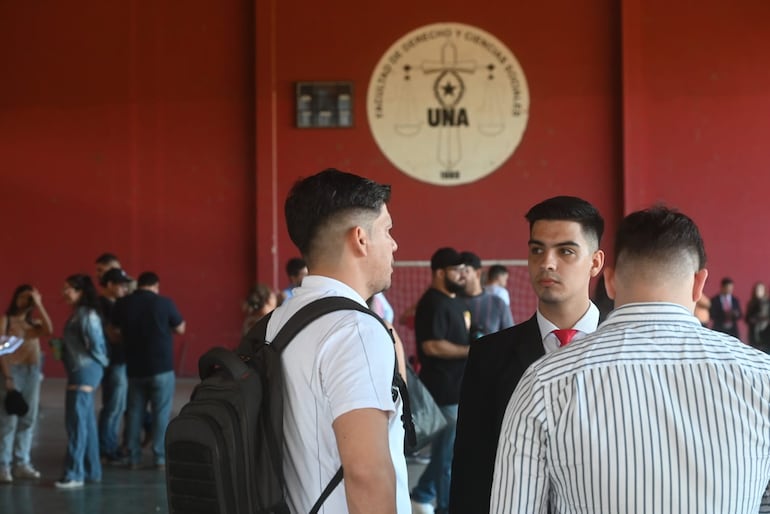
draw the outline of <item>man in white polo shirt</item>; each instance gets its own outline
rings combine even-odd
[[[284,469],[291,512],[308,512],[341,465],[345,471],[343,481],[324,502],[321,513],[411,513],[406,466],[403,450],[404,435],[401,397],[392,390],[395,359],[393,342],[384,327],[369,314],[347,310],[328,314],[309,324],[282,353],[284,376]],[[398,246],[390,234],[392,223],[386,204],[390,197],[390,187],[349,173],[329,169],[295,183],[285,203],[285,214],[289,235],[307,263],[309,272],[291,298],[274,312],[267,328],[267,339],[271,340],[286,321],[303,306],[321,297],[344,296],[366,306],[366,299],[390,286],[394,253]]]

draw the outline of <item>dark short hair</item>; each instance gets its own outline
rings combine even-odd
[[[379,213],[383,205],[389,201],[391,189],[389,185],[383,185],[359,176],[334,169],[328,169],[296,182],[290,192],[285,203],[285,217],[290,238],[300,251],[303,257],[307,257],[321,228],[339,215],[359,210]]]
[[[634,212],[625,217],[620,223],[615,240],[615,257],[618,264],[625,258],[653,260],[659,262],[664,262],[680,258],[682,253],[688,253],[697,259],[698,271],[706,266],[706,256],[702,238],[696,225],[691,218],[673,209],[663,206],[656,206],[651,208]]]
[[[593,236],[599,246],[604,230],[604,220],[596,208],[590,203],[580,198],[571,196],[557,196],[543,201],[532,207],[525,216],[529,223],[531,232],[534,223],[541,220],[554,221],[573,221],[580,224],[584,236],[589,237]]]
[[[292,258],[287,261],[286,266],[286,271],[287,275],[291,277],[296,276],[305,268],[307,267],[305,260],[301,258]]]
[[[725,286],[727,285],[734,284],[734,281],[729,277],[723,277],[721,281],[721,286]]]
[[[106,265],[110,263],[115,261],[119,261],[118,257],[114,254],[110,253],[104,253],[99,255],[95,261],[95,264],[99,264]]]
[[[487,272],[487,276],[490,281],[496,279],[501,276],[509,273],[508,269],[504,266],[499,264],[495,264],[490,266]]]
[[[159,284],[159,276],[155,273],[151,271],[147,271],[140,274],[137,279],[137,287],[144,287],[151,286]]]

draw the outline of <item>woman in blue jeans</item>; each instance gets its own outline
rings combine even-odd
[[[102,477],[97,426],[94,408],[94,393],[99,385],[108,362],[102,324],[98,311],[97,293],[89,275],[78,274],[67,277],[62,292],[65,301],[73,307],[72,314],[65,324],[62,342],[62,357],[67,376],[65,419],[68,437],[68,443],[63,477],[55,483],[56,488],[67,489],[82,487],[85,481],[98,483]]]
[[[0,335],[15,336],[23,339],[22,345],[11,354],[0,356],[0,399],[4,400],[8,391],[14,390],[19,391],[30,409],[23,416],[9,415],[0,407],[0,483],[10,483],[17,479],[40,479],[40,472],[31,464],[30,451],[37,420],[41,376],[40,371],[40,337],[51,335],[53,329],[50,319],[43,305],[40,293],[31,285],[24,284],[16,288],[9,307],[0,319]],[[36,310],[40,318],[32,317]]]

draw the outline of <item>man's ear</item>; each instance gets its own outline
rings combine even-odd
[[[609,298],[614,300],[616,295],[615,280],[615,272],[614,268],[607,266],[604,270],[605,287],[607,294]]]
[[[704,268],[695,273],[695,275],[693,287],[692,298],[694,302],[699,301],[703,293],[706,281],[708,277],[708,271]]]
[[[354,254],[364,256],[368,255],[368,235],[365,229],[360,226],[356,226],[348,230],[346,239]]]
[[[596,277],[601,271],[604,265],[605,259],[605,255],[603,251],[599,249],[595,251],[592,257],[591,277]]]

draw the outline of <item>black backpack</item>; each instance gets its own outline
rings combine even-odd
[[[218,347],[209,351],[199,359],[199,374],[202,381],[193,391],[190,401],[169,424],[165,438],[167,494],[170,514],[220,513],[225,514],[288,514],[282,465],[283,441],[283,380],[280,355],[293,338],[312,321],[328,313],[340,310],[357,310],[371,315],[382,322],[376,314],[353,300],[342,297],[330,297],[317,300],[303,307],[288,320],[271,343],[267,345],[265,335],[270,315],[260,320],[242,340],[237,352]],[[402,417],[409,441],[413,440],[414,434],[405,383],[394,369],[394,386],[398,387],[402,397],[404,413]],[[315,514],[344,476],[340,467],[310,512]]]

